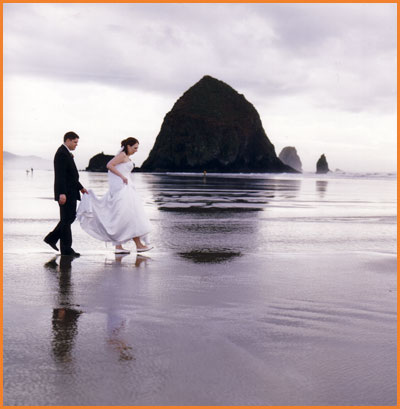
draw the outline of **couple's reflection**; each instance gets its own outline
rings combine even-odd
[[[58,290],[55,303],[58,307],[53,309],[52,320],[52,352],[56,362],[65,363],[72,362],[72,352],[74,344],[78,331],[78,320],[83,311],[76,308],[78,306],[73,304],[73,287],[71,281],[71,273],[73,256],[60,256],[59,263],[57,263],[58,255],[45,264],[47,270],[52,271],[58,282]]]
[[[52,317],[52,336],[51,347],[54,360],[58,363],[69,364],[73,364],[73,351],[78,333],[78,322],[80,315],[84,312],[79,309],[79,305],[74,302],[73,280],[71,278],[72,265],[74,258],[70,256],[56,256],[43,265],[52,275],[56,282],[57,288]],[[107,289],[106,297],[104,297],[107,325],[107,335],[106,342],[117,353],[119,361],[130,361],[135,359],[132,352],[132,348],[125,339],[126,318],[121,313],[120,298],[120,294],[116,292],[120,286],[110,285]],[[141,255],[137,255],[134,264],[135,267],[140,267],[146,264],[151,258]],[[122,261],[126,255],[116,255],[111,265],[117,265],[126,264],[128,267],[132,261]],[[109,276],[109,278],[115,285],[116,276]]]
[[[127,319],[121,312],[125,309],[121,305],[121,298],[119,290],[118,281],[120,276],[117,274],[111,277],[113,285],[107,286],[108,290],[106,300],[107,322],[107,344],[117,355],[119,361],[130,361],[135,360],[132,347],[129,343],[126,333]],[[106,258],[105,263],[106,265],[119,267],[126,266],[130,266],[132,261],[128,254],[115,254],[113,259]],[[136,268],[145,266],[151,258],[137,253],[134,265]]]
[[[119,361],[129,361],[135,359],[132,352],[132,348],[124,338],[124,333],[126,325],[126,320],[117,310],[111,309],[107,313],[107,344],[117,353]]]

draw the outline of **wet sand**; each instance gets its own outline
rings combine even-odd
[[[396,396],[395,333],[396,314],[395,257],[379,254],[311,254],[303,256],[250,254],[217,263],[154,251],[146,256],[115,256],[111,254],[84,254],[78,259],[52,257],[50,253],[22,254],[5,254],[4,264],[13,268],[5,271],[4,285],[7,290],[4,297],[5,404],[10,405],[371,405],[394,404]]]
[[[54,203],[35,194],[30,218],[18,216],[15,204],[9,206],[9,216],[4,225],[4,405],[396,405],[396,277],[395,226],[391,203],[337,204],[343,200],[331,181],[324,185],[322,195],[313,182],[279,182],[266,200],[262,189],[240,182],[219,190],[219,202],[229,210],[217,211],[215,204],[208,209],[183,209],[187,203],[203,203],[207,193],[194,188],[190,198],[178,194],[179,189],[188,193],[194,185],[170,185],[163,180],[161,188],[153,179],[151,194],[142,189],[154,227],[153,238],[155,249],[142,256],[115,256],[111,248],[91,239],[74,223],[74,248],[83,255],[76,259],[61,257],[41,242],[41,237],[57,222],[51,210],[40,220],[37,204],[52,210]]]

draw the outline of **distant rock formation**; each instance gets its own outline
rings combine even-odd
[[[177,101],[170,112],[166,114],[160,132],[148,157],[142,165],[141,171],[204,172],[297,172],[283,163],[276,155],[274,147],[267,137],[256,109],[243,96],[225,83],[209,76],[205,76],[182,95]]]
[[[279,155],[279,159],[285,164],[291,167],[299,172],[302,172],[302,164],[295,147],[292,147],[288,146],[283,148]]]
[[[111,155],[106,155],[102,152],[94,156],[90,159],[88,167],[87,166],[86,171],[97,172],[107,172],[108,170],[106,166],[109,161],[115,156]]]
[[[319,174],[324,174],[329,172],[330,171],[328,165],[326,158],[324,154],[322,154],[316,164],[316,173]]]

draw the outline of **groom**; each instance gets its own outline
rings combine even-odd
[[[81,256],[71,248],[72,242],[71,225],[75,219],[76,215],[76,208],[77,200],[80,200],[80,193],[88,193],[86,189],[80,184],[78,171],[74,162],[72,153],[78,145],[79,137],[75,132],[67,132],[64,136],[64,142],[58,149],[55,155],[54,160],[55,181],[54,184],[54,199],[58,202],[60,209],[60,221],[52,232],[50,232],[43,240],[54,249],[58,251],[56,244],[60,240],[61,255]]]

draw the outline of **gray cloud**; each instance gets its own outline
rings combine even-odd
[[[391,4],[56,4],[4,4],[4,70],[6,75],[29,75],[75,82],[92,82],[178,96],[186,89],[206,74],[212,75],[230,84],[240,92],[267,99],[272,103],[274,99],[300,95],[309,97],[316,106],[353,111],[371,110],[390,111],[395,110],[396,84],[396,5]]]

